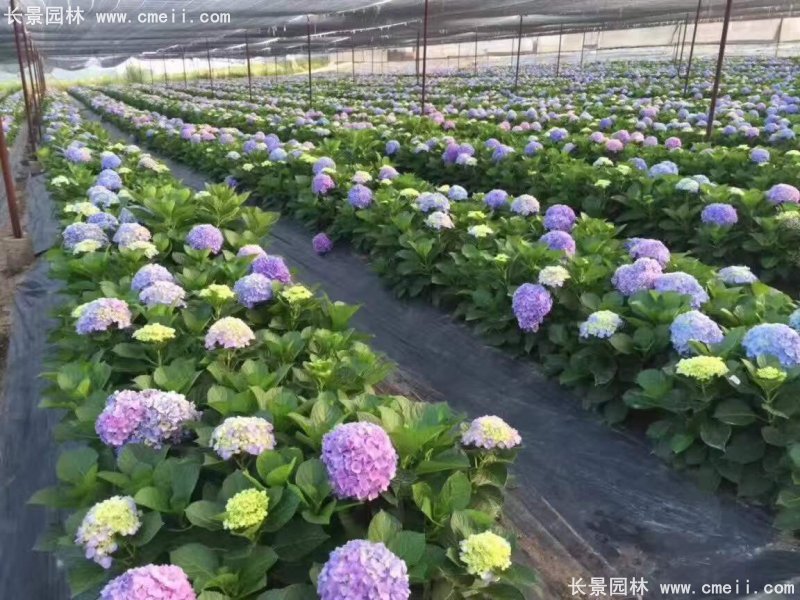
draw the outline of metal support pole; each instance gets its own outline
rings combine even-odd
[[[13,26],[16,50],[18,61],[25,108],[26,118],[28,125],[28,133],[31,149],[35,151],[36,148],[34,136],[33,119],[30,95],[25,74],[23,53],[21,47],[21,33],[20,35],[21,24],[14,20]],[[12,13],[16,10],[16,0],[10,0],[10,6]]]
[[[309,108],[313,108],[313,93],[312,84],[311,61],[311,31],[310,18],[311,17],[307,16],[307,56],[308,78],[308,96]]]
[[[692,39],[690,47],[690,51],[688,56],[683,95],[685,96],[688,92],[688,88],[691,71],[693,55],[697,33],[702,0],[698,0]]]
[[[518,41],[517,47],[516,66],[514,84],[514,93],[516,94],[518,87],[518,83],[520,67],[521,43],[522,36],[523,22],[523,17],[521,14],[519,18]]]
[[[420,34],[418,30],[417,35],[415,58],[415,68],[416,82],[418,86],[420,83]]]
[[[164,73],[164,80],[165,86],[169,87],[168,86],[168,82],[167,71],[166,58],[165,56],[166,55],[162,56],[162,62]]]
[[[278,68],[277,55],[273,55],[274,61],[274,80],[276,84],[278,80]]]
[[[351,59],[352,77],[354,84],[356,81],[355,60],[355,48],[354,44],[352,45],[351,46]]]
[[[371,49],[371,75],[374,75],[374,45]]]
[[[727,0],[722,32],[720,42],[720,46],[712,92],[709,112],[706,133],[706,140],[709,140],[713,129],[713,124],[716,108],[726,45],[731,13],[732,0]]]
[[[32,61],[32,52],[30,43],[30,39],[24,27],[21,29],[22,34],[25,57],[28,69],[28,73],[31,90],[31,94],[34,122],[34,136],[41,140],[40,120],[41,116],[41,110],[38,85],[33,72]]]
[[[211,63],[210,52],[210,46],[207,38],[206,41],[208,70],[209,82],[210,80],[212,95],[214,91],[214,83]]]
[[[427,40],[428,20],[429,0],[425,0],[424,5],[423,34],[423,47],[422,70],[422,86],[421,93],[420,116],[423,116],[425,112],[426,86],[427,62]]]
[[[673,51],[672,61],[675,66],[677,64],[678,56],[678,50],[680,42],[681,24],[679,23],[676,27],[674,35],[675,35],[675,43]]]
[[[11,223],[13,236],[18,239],[22,238],[22,230],[18,211],[16,194],[13,176],[11,168],[5,136],[2,125],[0,128],[0,161],[6,193],[9,217]]]
[[[779,52],[783,26],[784,24],[784,20],[783,16],[780,20],[780,22],[776,37],[776,41],[775,52],[774,56],[777,58]]]
[[[246,61],[247,71],[248,85],[249,99],[251,103],[253,102],[252,87],[252,80],[251,67],[249,47],[249,40],[246,29],[245,31],[245,41]]]
[[[186,68],[185,55],[185,51],[186,50],[182,51],[182,64],[183,72],[184,88],[188,90],[188,82]]]
[[[584,56],[584,52],[585,42],[586,32],[583,32],[582,39],[580,55],[580,61],[579,65],[581,69],[583,68]]]
[[[679,60],[678,58],[677,76],[680,76],[680,71],[681,69],[684,52],[686,37],[688,29],[688,24],[689,14],[687,13],[684,20],[683,33],[681,42]]]
[[[474,74],[477,75],[478,71],[478,33],[476,30],[475,34],[474,49]]]
[[[339,52],[337,48],[335,56],[336,64],[336,69],[337,77],[339,74],[339,63],[340,59],[339,56]]]
[[[560,66],[562,46],[563,28],[563,24],[561,24],[559,30],[559,42],[557,60],[555,77],[559,77],[560,71]]]

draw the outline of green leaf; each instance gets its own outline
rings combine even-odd
[[[466,454],[460,449],[450,449],[427,460],[420,462],[414,471],[419,475],[434,473],[443,471],[465,469],[469,468],[469,460]]]
[[[57,475],[60,480],[77,485],[81,484],[97,470],[98,453],[93,449],[86,447],[82,447],[62,452],[57,461],[56,470]]]
[[[310,553],[330,537],[320,525],[314,524],[301,520],[296,520],[289,526],[282,529],[276,534],[273,547],[281,559],[290,562],[297,561]]]
[[[724,423],[729,425],[742,426],[748,425],[756,421],[757,417],[748,404],[742,398],[731,398],[721,402],[717,407],[714,413],[714,417]]]
[[[381,542],[388,545],[394,536],[401,531],[402,525],[399,520],[392,515],[385,511],[381,510],[373,517],[369,525],[368,532],[368,540],[374,542]]]
[[[399,557],[404,560],[409,567],[418,563],[423,557],[425,550],[425,534],[411,531],[401,531],[393,536],[387,545],[389,549]]]
[[[205,582],[213,578],[216,574],[219,564],[218,556],[209,548],[199,543],[191,543],[182,546],[170,552],[170,562],[182,568],[189,578],[193,583],[196,590],[202,589]]]
[[[214,591],[205,590],[197,596],[197,600],[230,600],[231,598],[230,596]]]
[[[269,590],[258,596],[256,600],[317,600],[317,595],[313,586],[305,584],[293,584],[285,588]]]
[[[296,458],[293,458],[290,463],[283,465],[272,470],[266,475],[265,481],[268,486],[281,486],[286,484],[294,469],[296,462]]]
[[[224,507],[219,503],[203,500],[190,504],[185,510],[186,517],[192,524],[205,529],[213,530],[217,530],[222,528],[221,522],[218,517],[224,512]]]
[[[131,543],[135,546],[143,546],[150,542],[165,524],[160,513],[154,511],[146,513],[141,520],[141,527],[131,539]]]
[[[707,445],[724,451],[727,443],[731,435],[731,428],[728,424],[710,419],[707,419],[701,423],[700,432],[700,437]]]
[[[135,502],[139,505],[154,510],[165,513],[170,511],[168,496],[162,489],[151,486],[147,486],[139,490],[134,497]]]
[[[298,467],[295,479],[296,484],[304,494],[308,498],[318,505],[330,494],[331,489],[326,470],[322,462],[318,459],[312,459],[304,462]]]
[[[444,512],[449,513],[453,511],[465,509],[469,505],[472,492],[472,488],[471,483],[467,475],[463,471],[459,471],[452,474],[445,482],[439,496],[440,512]]]

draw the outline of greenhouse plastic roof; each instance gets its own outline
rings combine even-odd
[[[424,0],[268,0],[239,0],[231,3],[214,0],[19,0],[20,8],[27,22],[32,11],[41,15],[41,24],[26,24],[31,36],[51,64],[69,68],[82,68],[88,59],[95,59],[103,66],[112,66],[132,56],[154,58],[204,55],[209,48],[213,57],[244,57],[245,31],[249,40],[251,57],[305,53],[307,27],[310,22],[312,51],[316,53],[352,48],[413,46],[422,30]],[[428,42],[432,44],[474,41],[476,33],[481,40],[516,37],[522,14],[524,34],[528,36],[646,26],[674,23],[695,15],[698,0],[496,0],[477,2],[473,0],[429,0]],[[732,17],[736,20],[793,16],[793,5],[788,2],[761,0],[735,0]],[[720,20],[724,14],[725,0],[702,0],[702,21]],[[13,38],[10,27],[4,27],[0,36],[0,57],[7,59],[13,51]],[[100,23],[101,14],[123,13],[131,23],[119,24]],[[229,13],[229,23],[201,23],[202,15]],[[167,23],[139,23],[140,17],[164,13]],[[47,21],[47,10],[63,14],[64,24],[60,26]],[[67,23],[68,10],[82,10],[82,23]]]

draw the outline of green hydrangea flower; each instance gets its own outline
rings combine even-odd
[[[511,566],[511,547],[508,541],[497,534],[488,531],[472,535],[460,542],[460,559],[467,567],[467,572],[485,580],[493,580],[496,573],[506,570]]]
[[[759,379],[778,382],[781,382],[785,380],[787,376],[787,373],[779,368],[768,366],[756,370],[756,375]]]
[[[176,330],[172,328],[156,323],[146,325],[135,331],[132,336],[135,339],[142,342],[151,343],[161,343],[169,341],[175,338]]]
[[[723,376],[729,372],[727,365],[721,358],[712,356],[698,356],[694,357],[682,359],[676,364],[676,373],[703,382],[707,382],[716,377]]]
[[[237,493],[227,501],[225,517],[223,523],[224,528],[230,530],[243,530],[260,525],[267,516],[269,499],[265,491],[252,488]]]

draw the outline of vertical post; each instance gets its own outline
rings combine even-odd
[[[355,49],[354,42],[351,46],[351,58],[352,78],[354,84],[356,81],[355,60]]]
[[[313,93],[312,84],[311,61],[311,35],[310,16],[307,16],[307,56],[308,78],[308,96],[309,108],[313,107]]]
[[[154,76],[153,72],[152,61],[148,59],[149,73],[150,71],[151,86],[154,85]]]
[[[676,27],[675,34],[675,43],[673,51],[672,61],[675,66],[677,64],[678,56],[678,50],[680,42],[681,28],[680,22]]]
[[[784,19],[785,18],[781,17],[779,26],[776,37],[776,41],[775,52],[774,56],[777,58],[779,52],[783,26],[784,24]]]
[[[423,34],[423,47],[422,70],[422,86],[421,93],[420,116],[424,116],[425,109],[426,89],[427,57],[427,40],[428,18],[429,0],[425,0],[424,5]]]
[[[336,69],[337,77],[339,74],[339,63],[340,59],[339,56],[339,52],[337,48],[335,56],[336,64]]]
[[[6,144],[5,134],[1,125],[0,127],[0,164],[2,171],[6,194],[9,216],[12,228],[13,236],[18,239],[22,238],[22,230],[18,212],[16,195],[13,176]]]
[[[460,71],[461,65],[461,45],[460,41],[457,45],[457,71]]]
[[[168,86],[167,68],[166,61],[166,57],[164,54],[162,57],[162,63],[164,71],[164,80],[165,86]]]
[[[253,102],[252,87],[252,79],[250,58],[249,45],[249,40],[248,35],[245,29],[245,41],[246,63],[247,69],[248,85],[249,99],[251,103]]]
[[[474,50],[474,74],[477,75],[478,71],[478,32],[477,29],[475,33]]]
[[[32,150],[36,149],[34,137],[33,118],[31,110],[31,101],[25,74],[23,54],[21,48],[21,43],[20,34],[21,24],[14,19],[13,25],[16,49],[19,67],[22,88],[28,129],[29,142]],[[16,9],[16,0],[10,0],[10,8],[13,13]]]
[[[371,49],[371,75],[374,75],[374,50],[374,46],[372,46]]]
[[[186,70],[185,54],[185,50],[182,50],[182,64],[183,72],[184,88],[188,90],[188,82]]]
[[[580,61],[579,65],[582,70],[583,67],[584,59],[584,55],[585,41],[586,33],[584,30],[582,37],[581,49],[580,54]]]
[[[208,72],[208,76],[211,86],[212,96],[214,92],[214,83],[211,63],[210,52],[210,46],[207,38],[206,41],[207,56]]]
[[[688,22],[689,14],[687,13],[685,17],[684,22],[683,33],[681,42],[680,53],[678,61],[677,76],[679,77],[683,59],[686,37],[688,29]]]
[[[706,133],[706,140],[709,140],[713,129],[713,125],[721,76],[731,12],[732,0],[727,0],[722,32],[720,42],[720,46],[710,104]]]
[[[274,61],[274,78],[276,84],[278,80],[278,68],[277,55],[273,55]]]
[[[38,71],[40,82],[40,88],[45,95],[47,90],[44,68],[43,60],[41,55],[37,50],[36,54],[36,58]]]
[[[23,40],[24,50],[25,54],[31,91],[31,95],[34,118],[34,129],[33,133],[35,137],[41,138],[40,123],[41,114],[39,93],[38,86],[33,73],[31,54],[30,40],[24,27],[21,29]]]
[[[420,83],[419,79],[420,77],[420,34],[418,30],[417,37],[415,55],[415,68],[416,82],[418,86]]]
[[[558,51],[555,76],[558,77],[560,72],[560,66],[562,46],[563,28],[563,24],[561,24],[559,30],[559,40]]]
[[[693,55],[697,33],[702,0],[698,0],[692,39],[690,47],[690,51],[688,56],[683,95],[685,96],[688,92],[688,88],[691,71]]]
[[[514,82],[514,93],[516,93],[518,88],[518,83],[520,67],[521,43],[523,24],[523,17],[521,14],[519,17],[518,42],[517,47],[516,66]]]

